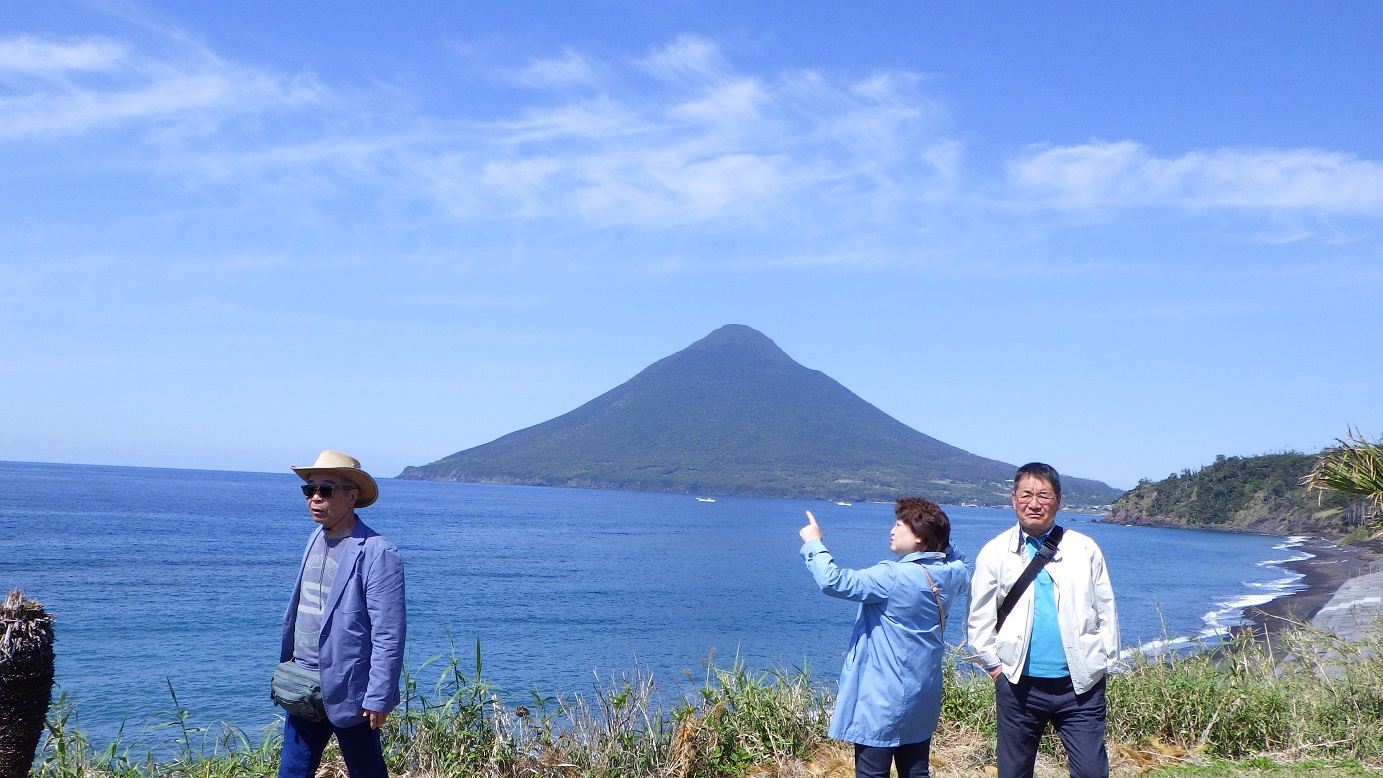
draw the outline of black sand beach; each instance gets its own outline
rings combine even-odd
[[[1256,637],[1270,637],[1278,631],[1291,625],[1309,621],[1333,596],[1346,581],[1358,574],[1370,562],[1378,558],[1378,554],[1359,548],[1337,545],[1334,541],[1318,538],[1311,538],[1293,550],[1313,555],[1310,559],[1288,562],[1282,566],[1304,576],[1300,583],[1305,589],[1246,610],[1244,616],[1253,625],[1242,629],[1252,629]]]

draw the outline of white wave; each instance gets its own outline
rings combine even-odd
[[[1266,560],[1255,563],[1259,567],[1271,567],[1281,565],[1286,563],[1314,558],[1314,554],[1302,551],[1288,558]],[[1273,547],[1273,549],[1283,551],[1295,549],[1308,540],[1308,536],[1289,536],[1280,544]]]
[[[1252,623],[1244,617],[1246,610],[1306,589],[1300,582],[1305,575],[1285,570],[1285,576],[1268,581],[1246,581],[1241,584],[1251,591],[1228,600],[1216,602],[1214,608],[1203,615],[1203,628],[1195,634],[1149,641],[1133,649],[1121,650],[1121,658],[1128,659],[1134,651],[1140,651],[1150,658],[1157,659],[1193,652],[1203,647],[1217,645],[1226,641],[1232,628]],[[1257,567],[1272,568],[1291,562],[1314,558],[1314,554],[1302,552],[1287,558],[1267,560],[1255,563]],[[1287,551],[1298,547],[1310,539],[1305,536],[1291,536],[1272,548],[1277,551]]]
[[[1304,574],[1294,573],[1285,577],[1271,581],[1257,582],[1246,582],[1247,586],[1253,589],[1268,590],[1279,596],[1286,592],[1291,592],[1303,590],[1305,585],[1297,585],[1297,582],[1304,578]]]
[[[1282,578],[1259,582],[1243,582],[1252,593],[1241,595],[1233,599],[1216,603],[1216,608],[1203,615],[1205,626],[1201,633],[1205,636],[1226,634],[1230,628],[1250,623],[1245,617],[1246,610],[1307,589],[1302,582],[1304,574],[1288,571]],[[1260,567],[1277,567],[1288,562],[1314,558],[1314,554],[1302,553],[1289,559],[1264,561],[1255,564]],[[1274,549],[1279,550],[1290,549],[1303,543],[1307,538],[1294,535]]]
[[[1139,646],[1135,649],[1129,647],[1120,651],[1120,658],[1126,661],[1130,660],[1135,651],[1139,652],[1153,660],[1158,660],[1188,652],[1204,643],[1200,635],[1196,637],[1180,637],[1149,641]]]

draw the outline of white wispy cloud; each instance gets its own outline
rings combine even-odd
[[[718,46],[712,41],[693,35],[683,35],[666,45],[658,48],[637,62],[638,66],[650,75],[672,82],[704,83],[722,79],[731,68]]]
[[[72,39],[64,41],[43,39],[32,35],[18,35],[0,40],[0,79],[12,82],[21,77],[35,77],[49,80],[60,79],[71,73],[101,71],[115,68],[127,57],[128,51],[125,45],[117,41],[95,37]]]
[[[595,72],[588,60],[573,50],[567,49],[560,58],[534,59],[518,70],[512,73],[511,80],[519,85],[537,89],[560,89],[594,83],[597,77]]]
[[[126,42],[98,36],[75,40],[62,40],[23,35],[0,38],[0,79],[10,87],[0,98],[0,139],[63,138],[123,127],[165,131],[172,125],[211,128],[230,118],[272,110],[293,110],[316,101],[322,89],[311,80],[230,63],[207,49],[181,41],[173,54],[154,55],[136,50]]]
[[[859,78],[804,71],[744,73],[710,40],[685,35],[638,58],[600,62],[573,50],[508,71],[507,83],[521,87],[507,112],[489,118],[422,115],[404,98],[343,85],[331,89],[308,77],[230,61],[180,31],[146,27],[157,39],[140,45],[107,37],[64,40],[25,36],[0,40],[0,77],[10,75],[18,87],[0,97],[0,109],[10,119],[0,127],[0,141],[82,138],[95,150],[130,129],[146,148],[125,148],[122,167],[225,190],[236,199],[290,197],[373,197],[430,208],[451,222],[548,219],[587,226],[655,230],[692,225],[714,232],[799,224],[821,231],[843,221],[870,220],[955,182],[961,144],[937,133],[939,109],[910,73],[882,73]]]
[[[1324,223],[1339,215],[1365,224],[1383,215],[1383,163],[1319,149],[1212,149],[1161,158],[1137,141],[1032,146],[996,171],[977,170],[964,141],[949,130],[955,119],[924,74],[893,70],[851,75],[806,68],[750,73],[714,41],[687,34],[638,56],[606,61],[572,48],[491,71],[510,92],[480,115],[428,114],[397,85],[323,84],[311,76],[233,61],[188,34],[151,27],[142,42],[105,36],[59,38],[28,34],[0,38],[0,144],[87,140],[92,159],[108,158],[109,143],[120,143],[122,169],[253,204],[258,213],[308,214],[315,207],[326,220],[341,201],[369,210],[369,200],[388,204],[388,214],[449,225],[544,221],[572,229],[618,228],[651,236],[668,229],[718,236],[752,233],[797,243],[783,251],[803,263],[866,255],[857,236],[880,233],[894,264],[913,263],[988,241],[991,255],[1069,226],[1051,210],[1117,219],[1121,209],[1154,207],[1248,215],[1257,221],[1235,224],[1241,241],[1352,240]],[[837,244],[812,255],[801,247],[823,236]]]
[[[1347,215],[1383,216],[1383,164],[1348,154],[1314,149],[1252,149],[1230,148],[1190,152],[1177,157],[1158,157],[1138,142],[1122,141],[1055,147],[1035,147],[1009,164],[1010,183],[1038,203],[1066,208],[1107,208],[1157,206],[1266,212],[1297,211]]]
[[[346,167],[381,190],[419,199],[454,221],[555,220],[600,228],[615,226],[651,230],[691,225],[713,231],[757,229],[772,225],[807,224],[819,229],[842,220],[868,220],[956,181],[961,144],[936,133],[938,109],[909,74],[852,79],[801,72],[767,75],[736,72],[713,43],[686,36],[642,59],[621,63],[594,63],[569,51],[559,62],[581,63],[582,88],[539,101],[526,96],[507,117],[490,120],[426,120],[405,127],[353,126],[325,130],[326,137],[310,138],[291,148],[247,151],[239,161],[247,178],[270,174],[284,180],[295,163],[305,167],[299,178],[316,179],[311,170]],[[237,159],[216,162],[217,180],[228,181]],[[640,75],[651,70],[667,78],[650,90]],[[550,60],[531,72],[551,73]]]
[[[724,229],[869,218],[886,198],[890,208],[954,181],[959,143],[936,133],[938,107],[921,93],[917,79],[908,74],[874,75],[865,79],[833,78],[817,73],[748,74],[736,71],[715,43],[687,35],[634,62],[635,70],[654,74],[666,85],[630,94],[627,82],[638,73],[617,73],[601,85],[600,96],[530,107],[514,120],[494,122],[466,133],[483,141],[447,155],[442,166],[429,159],[420,173],[455,217],[578,219],[593,225],[658,228],[690,224]]]

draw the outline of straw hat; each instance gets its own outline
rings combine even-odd
[[[294,466],[290,468],[306,482],[312,475],[332,475],[349,480],[358,487],[360,494],[354,507],[361,508],[371,505],[378,498],[378,487],[373,478],[361,468],[358,460],[338,451],[324,450],[319,455],[315,463],[310,466]]]

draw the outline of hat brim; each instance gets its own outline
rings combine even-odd
[[[361,469],[346,467],[294,467],[289,468],[305,482],[313,475],[332,475],[348,480],[357,486],[360,495],[355,505],[356,509],[367,507],[375,502],[378,496],[378,487],[373,477]]]

